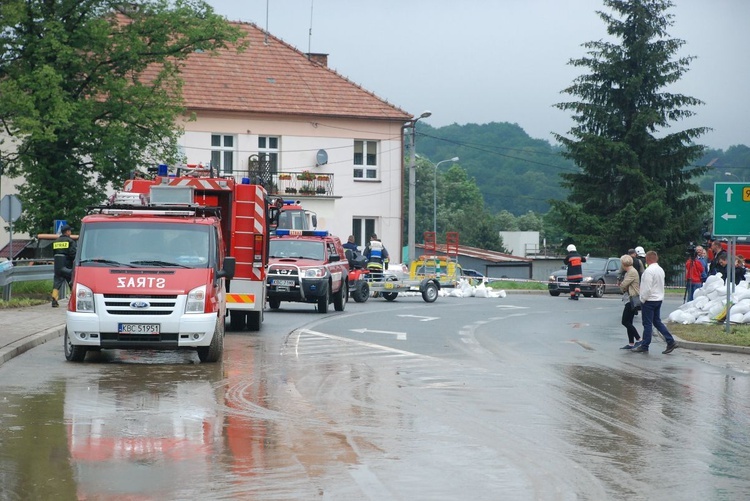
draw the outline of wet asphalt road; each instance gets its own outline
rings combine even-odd
[[[392,304],[376,298],[362,304],[350,302],[343,313],[318,315],[310,305],[283,305],[280,311],[267,313],[261,333],[228,333],[223,364],[198,364],[195,353],[113,352],[92,353],[82,365],[66,363],[59,343],[48,343],[0,366],[0,499],[417,499],[678,499],[729,500],[750,498],[750,376],[742,363],[724,363],[732,357],[680,350],[662,356],[663,342],[656,340],[649,355],[619,351],[627,337],[619,324],[621,304],[615,297],[574,302],[542,295],[512,294],[503,299],[443,298],[429,305],[417,297],[400,297]],[[663,308],[664,318],[677,304]]]

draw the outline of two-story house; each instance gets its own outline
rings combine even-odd
[[[397,262],[402,246],[403,127],[413,119],[411,115],[328,68],[326,55],[303,53],[252,24],[237,23],[247,34],[249,46],[245,52],[223,51],[217,56],[195,52],[185,64],[183,94],[188,115],[196,120],[180,120],[185,132],[181,142],[187,165],[210,165],[223,174],[265,183],[270,191],[301,202],[304,207],[318,213],[318,228],[327,229],[344,240],[352,233],[363,246],[372,233],[377,233]],[[3,180],[3,193],[9,193],[8,186],[15,183]],[[0,246],[8,242],[6,232],[0,239]]]

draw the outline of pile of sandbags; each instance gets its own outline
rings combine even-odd
[[[705,324],[725,321],[728,311],[730,323],[750,323],[750,290],[748,282],[744,280],[737,285],[730,297],[729,304],[727,304],[726,285],[720,273],[716,275],[709,276],[703,286],[695,291],[693,300],[682,305],[670,314],[668,320],[675,323],[688,324]]]
[[[506,292],[503,290],[496,290],[488,287],[483,283],[476,286],[471,285],[469,281],[465,279],[460,279],[457,287],[453,288],[440,289],[439,294],[443,296],[456,297],[467,297],[490,298],[502,298],[506,297]]]

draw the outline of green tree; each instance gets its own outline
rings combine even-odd
[[[584,43],[588,56],[569,61],[572,66],[586,68],[591,72],[578,77],[564,92],[581,100],[555,104],[559,109],[572,112],[576,125],[569,131],[570,137],[555,135],[565,149],[565,156],[573,160],[579,168],[578,172],[561,174],[563,186],[570,190],[567,201],[551,201],[556,216],[550,220],[563,226],[569,239],[585,252],[618,255],[637,244],[672,256],[672,261],[681,260],[685,244],[699,234],[709,199],[692,180],[705,172],[707,167],[691,166],[691,162],[701,156],[704,147],[693,142],[709,129],[701,127],[668,133],[671,123],[694,115],[688,108],[702,104],[701,100],[668,91],[686,71],[693,57],[678,57],[677,53],[684,44],[682,40],[670,38],[666,30],[673,25],[672,16],[666,12],[673,4],[667,0],[604,0],[604,5],[619,14],[619,18],[603,12],[597,12],[607,26],[608,39]]]
[[[123,1],[107,0],[3,0],[0,4],[0,125],[13,146],[0,160],[9,175],[25,177],[25,183],[19,189],[26,213],[18,225],[18,230],[37,233],[51,230],[53,219],[66,219],[76,224],[84,214],[85,207],[102,202],[108,184],[117,186],[139,165],[176,160],[176,139],[182,133],[175,120],[182,112],[180,62],[196,51],[211,52],[237,42],[242,37],[239,28],[230,25],[204,2],[188,0]]]
[[[458,231],[461,244],[487,250],[504,251],[499,234],[498,220],[486,209],[481,193],[474,179],[470,179],[465,170],[455,164],[443,175],[439,175],[440,199],[442,203],[439,209],[439,214],[444,222],[443,231]]]

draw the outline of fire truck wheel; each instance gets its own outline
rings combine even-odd
[[[73,345],[70,341],[67,329],[66,327],[64,335],[64,348],[65,356],[68,361],[75,362],[82,362],[85,357],[87,349],[82,346]]]
[[[348,297],[348,288],[346,280],[344,280],[341,285],[339,291],[333,295],[333,299],[334,307],[335,311],[344,311],[345,307]]]
[[[198,347],[197,351],[200,361],[204,363],[214,363],[220,361],[222,357],[224,344],[224,338],[223,321],[217,321],[211,344],[207,347]]]
[[[358,285],[354,289],[352,292],[352,297],[355,301],[359,303],[366,302],[369,298],[370,293],[369,286],[366,282],[360,281]]]
[[[251,331],[258,331],[261,329],[262,319],[262,312],[247,312],[247,319],[248,329]]]
[[[230,311],[230,327],[232,331],[242,331],[245,325],[247,318],[247,313],[239,311]]]
[[[274,310],[275,310],[279,308],[281,303],[280,299],[276,298],[270,297],[268,299],[269,307]]]
[[[425,285],[422,292],[422,296],[424,301],[428,303],[432,303],[437,299],[438,295],[438,287],[434,283],[430,282]]]
[[[330,284],[326,290],[324,295],[318,298],[317,306],[318,312],[324,314],[328,312],[328,307],[330,300]]]

